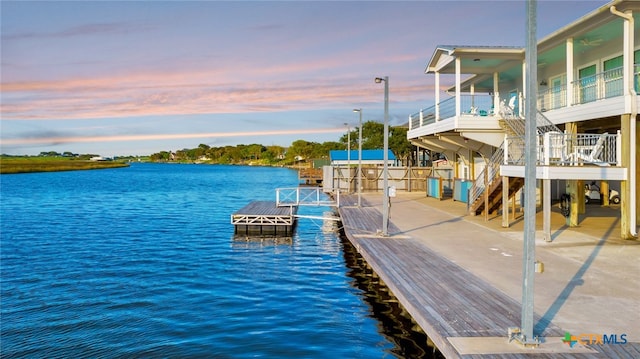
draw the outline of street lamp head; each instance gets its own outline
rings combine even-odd
[[[385,81],[385,79],[378,77],[375,78],[375,83],[381,83],[381,82]]]
[[[353,109],[353,112],[360,112],[363,110],[361,109]]]

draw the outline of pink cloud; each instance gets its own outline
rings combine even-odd
[[[231,132],[188,133],[186,134],[150,134],[128,135],[92,136],[44,136],[24,138],[7,139],[3,139],[0,143],[5,146],[18,146],[44,144],[55,143],[55,144],[68,143],[114,142],[135,141],[169,140],[184,139],[215,138],[259,136],[293,135],[312,134],[335,133],[343,133],[345,128],[317,128],[315,129],[285,130],[253,131]]]
[[[295,73],[301,72],[310,67],[321,68],[321,63],[312,63],[293,68],[273,68],[255,71],[254,81],[233,82],[229,80],[233,77],[216,70],[208,72],[146,73],[129,74],[112,77],[79,78],[59,81],[42,81],[2,83],[3,98],[2,119],[15,120],[77,119],[161,115],[223,113],[243,113],[256,111],[293,110],[316,108],[330,108],[347,104],[378,101],[379,94],[371,80],[371,91],[364,91],[362,83],[350,78],[340,79],[322,78],[311,81],[287,80],[273,83],[262,78],[270,74],[287,71]],[[415,83],[392,87],[396,98],[410,95],[420,84]]]

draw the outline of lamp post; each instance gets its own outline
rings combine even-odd
[[[350,193],[350,143],[350,127],[348,123],[344,123],[345,126],[347,126],[348,137],[347,142],[347,193]]]
[[[362,167],[362,108],[358,109],[354,109],[353,112],[359,112],[359,129],[358,152],[358,168],[357,172],[358,172],[357,182],[358,190],[357,188],[358,200],[358,207],[361,207],[361,193],[362,185],[361,187]]]
[[[383,169],[383,205],[382,203],[383,213],[382,236],[388,236],[389,207],[388,178],[388,107],[388,84],[389,86],[388,76],[383,77],[385,78],[376,77],[374,82],[379,83],[384,81],[385,85],[384,90],[384,129],[383,162],[384,160]]]

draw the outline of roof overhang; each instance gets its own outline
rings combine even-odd
[[[505,47],[501,46],[497,47],[483,46],[438,46],[434,52],[425,69],[425,74],[436,73],[455,74],[455,62],[456,58],[460,58],[461,62],[461,72],[467,74],[489,74],[498,71],[502,68],[508,68],[521,63],[524,59],[524,49],[520,47]]]
[[[640,11],[640,2],[636,1],[622,0],[614,0],[600,7],[592,12],[548,35],[541,39],[538,43],[538,52],[544,52],[558,46],[565,44],[568,38],[572,38],[579,42],[585,39],[586,36],[594,36],[593,31],[600,29],[601,35],[605,36],[607,31],[602,31],[602,27],[611,21],[611,17],[620,18],[610,12],[613,5],[618,11],[623,12],[630,10],[634,12]],[[636,28],[639,25],[635,24]]]

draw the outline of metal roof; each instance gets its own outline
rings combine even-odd
[[[362,161],[383,161],[384,154],[384,150],[380,149],[373,150],[362,150]],[[348,159],[347,152],[349,151],[343,150],[334,150],[330,151],[330,161],[347,161]],[[351,150],[349,156],[351,161],[358,161],[358,150]],[[388,160],[393,161],[397,159],[391,150],[388,150]]]

